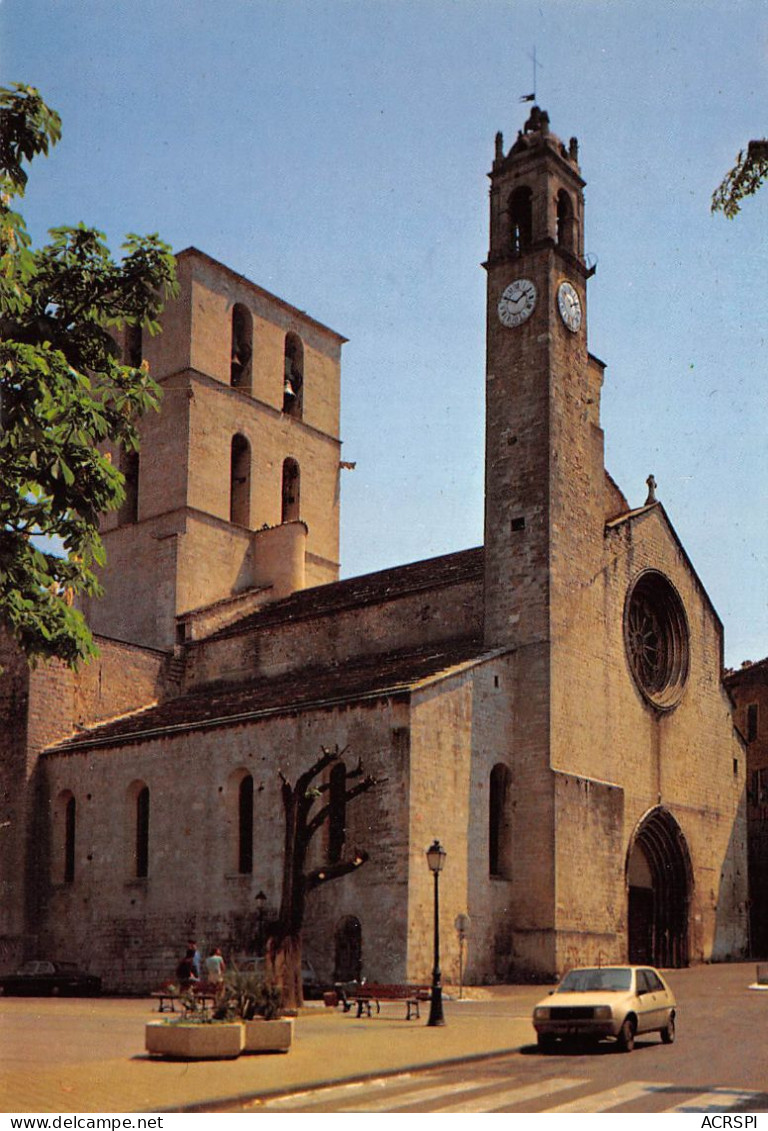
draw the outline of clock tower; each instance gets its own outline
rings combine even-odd
[[[603,366],[587,351],[586,285],[590,272],[583,257],[584,204],[576,138],[566,145],[550,131],[548,114],[535,106],[511,149],[505,154],[501,133],[496,136],[496,153],[490,177],[490,247],[487,263],[486,482],[485,547],[485,638],[489,647],[546,648],[556,634],[556,620],[567,613],[570,590],[589,578],[600,560],[605,513],[602,433],[599,426],[599,400]]]

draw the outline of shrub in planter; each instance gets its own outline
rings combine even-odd
[[[195,994],[193,987],[177,992],[184,1011],[183,1016],[147,1023],[145,1029],[145,1047],[149,1053],[180,1059],[217,1059],[238,1057],[243,1048],[244,1026],[238,1017],[223,985],[221,991],[216,993],[212,1005]]]
[[[256,975],[235,970],[228,972],[226,980],[230,1003],[236,1016],[242,1020],[244,1025],[244,1052],[288,1051],[292,1043],[293,1031],[293,1020],[282,1016],[282,995],[279,987],[265,981]]]

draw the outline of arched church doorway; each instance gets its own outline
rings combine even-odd
[[[359,919],[354,916],[347,916],[339,921],[336,928],[335,939],[334,982],[340,982],[360,981],[362,975],[362,928]]]
[[[669,967],[687,966],[689,959],[688,925],[692,883],[692,873],[688,848],[681,829],[670,813],[662,808],[656,808],[642,820],[631,843],[627,860],[628,906],[628,953],[630,963]]]

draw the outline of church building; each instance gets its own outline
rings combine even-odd
[[[535,106],[510,149],[497,134],[490,184],[490,238],[487,256],[485,545],[339,581],[340,372],[343,337],[194,248],[178,255],[179,297],[167,305],[158,338],[125,335],[126,358],[144,358],[163,389],[162,411],[143,419],[141,454],[123,460],[128,496],[120,512],[104,519],[106,597],[85,608],[101,653],[77,674],[53,662],[31,671],[9,641],[0,642],[0,965],[45,955],[84,960],[110,990],[145,990],[170,974],[188,938],[235,956],[254,952],[279,904],[284,836],[280,776],[294,782],[330,746],[345,752],[325,781],[330,817],[313,840],[311,866],[320,868],[359,850],[367,862],[307,895],[303,948],[323,982],[360,976],[387,982],[428,979],[432,963],[432,881],[424,851],[437,837],[448,853],[439,888],[444,980],[459,977],[454,920],[469,915],[466,982],[549,978],[576,964],[639,961],[667,967],[742,957],[747,943],[746,758],[723,681],[723,627],[649,478],[646,502],[632,508],[605,468],[600,402],[605,366],[587,347],[589,267],[584,256],[584,190],[575,138],[565,145],[550,129],[547,114]],[[378,784],[346,804],[343,773],[360,763]]]

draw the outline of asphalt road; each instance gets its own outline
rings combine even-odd
[[[555,1052],[542,1053],[532,1044],[516,1053],[470,1064],[418,1071],[228,1107],[232,1111],[471,1113],[484,1112],[705,1112],[768,1112],[768,991],[749,991],[744,966],[700,967],[667,975],[679,1002],[677,1038],[672,1046],[663,1045],[656,1034],[637,1039],[633,1053],[620,1053],[614,1044],[558,1046]],[[462,1004],[463,1014],[497,1009],[501,1016],[508,1005],[501,1001]]]

